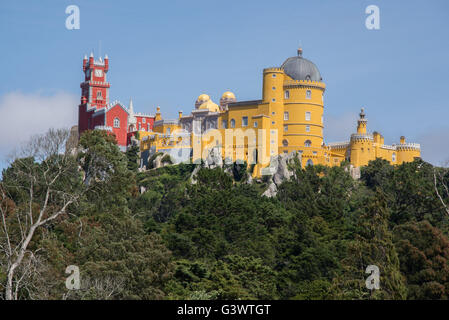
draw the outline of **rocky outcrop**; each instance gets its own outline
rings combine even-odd
[[[223,161],[221,153],[219,149],[217,148],[211,148],[213,149],[209,150],[208,154],[204,162],[204,167],[211,169],[213,169],[217,167],[222,168],[223,166]]]
[[[348,166],[345,169],[351,176],[354,180],[357,180],[361,178],[361,174],[360,167],[354,167],[352,164]]]
[[[161,152],[160,153],[156,153],[151,156],[148,161],[149,165],[150,165],[150,169],[155,169],[163,167],[169,165],[173,164],[172,160],[171,159],[170,154]]]
[[[201,165],[197,165],[192,172],[190,176],[190,178],[191,184],[195,184],[197,183],[196,176],[200,169],[201,169]]]
[[[262,170],[262,175],[269,176],[268,185],[269,183],[268,189],[262,194],[267,197],[272,197],[276,196],[279,186],[285,181],[290,179],[294,174],[294,170],[290,168],[295,162],[297,159],[301,164],[301,154],[295,151],[288,154],[282,154],[275,156],[271,158],[270,165]]]

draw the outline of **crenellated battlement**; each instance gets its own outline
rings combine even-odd
[[[382,149],[390,150],[394,151],[397,150],[396,146],[394,145],[386,145],[384,144],[379,147]]]
[[[396,149],[399,151],[416,151],[421,149],[420,144],[416,143],[406,143],[404,144],[400,144],[396,145]]]
[[[278,67],[271,67],[263,69],[263,73],[265,74],[266,73],[273,73],[271,72],[280,73],[284,73],[284,70],[282,68]]]
[[[154,127],[158,126],[167,125],[177,125],[179,124],[179,120],[177,119],[168,119],[164,120],[159,120],[154,122]]]
[[[285,80],[284,83],[284,88],[288,89],[293,88],[316,88],[320,89],[324,91],[326,87],[325,83],[319,81],[303,80]]]
[[[374,141],[373,135],[371,134],[366,134],[354,133],[356,134],[351,134],[351,142],[361,142],[370,141]]]
[[[329,143],[328,146],[332,149],[346,149],[350,144],[350,142],[348,141],[343,141],[341,142],[337,142]]]
[[[139,112],[134,114],[134,115],[138,117],[143,117],[154,118],[155,116],[151,114],[148,114]]]

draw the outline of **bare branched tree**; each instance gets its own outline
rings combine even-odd
[[[449,201],[448,203],[449,195],[449,189],[447,181],[448,181],[449,171],[448,169],[449,161],[447,161],[444,167],[438,168],[434,167],[433,171],[434,181],[434,186],[435,192],[443,207],[449,216]]]
[[[124,278],[120,277],[113,276],[95,277],[88,277],[84,276],[86,277],[81,277],[81,282],[80,289],[74,290],[69,291],[63,295],[63,300],[72,300],[70,299],[83,300],[91,299],[98,300],[111,300],[115,298],[122,293],[126,285]]]
[[[30,279],[36,276],[41,265],[36,255],[37,248],[31,248],[30,244],[40,228],[44,228],[53,223],[57,223],[68,216],[71,206],[75,205],[82,195],[84,189],[80,177],[76,160],[69,152],[65,152],[65,145],[69,135],[69,131],[65,129],[50,129],[46,134],[34,136],[31,140],[23,145],[11,156],[9,168],[4,171],[3,179],[0,183],[0,213],[1,217],[0,248],[5,257],[0,259],[1,266],[6,275],[6,283],[4,287],[4,298],[8,300],[19,299],[19,292],[32,290]]]

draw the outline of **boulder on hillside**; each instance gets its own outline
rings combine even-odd
[[[269,185],[267,190],[262,195],[269,197],[274,197],[277,193],[278,187],[285,181],[290,179],[294,175],[294,171],[290,168],[297,161],[301,162],[301,154],[296,151],[292,151],[291,153],[287,154],[284,153],[273,157],[271,157],[270,164],[268,167],[262,169],[262,175],[269,177],[268,183]]]

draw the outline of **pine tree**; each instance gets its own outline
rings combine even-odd
[[[343,273],[334,279],[330,297],[340,299],[406,299],[406,289],[404,276],[400,273],[399,261],[397,253],[393,243],[392,234],[388,227],[389,212],[384,195],[379,189],[375,194],[369,201],[363,209],[361,214],[356,221],[356,231],[355,238],[348,245],[347,257],[342,261],[343,265]],[[378,267],[380,271],[380,289],[371,291],[366,288],[365,282],[369,274],[365,273],[366,268],[370,265],[374,265]]]

